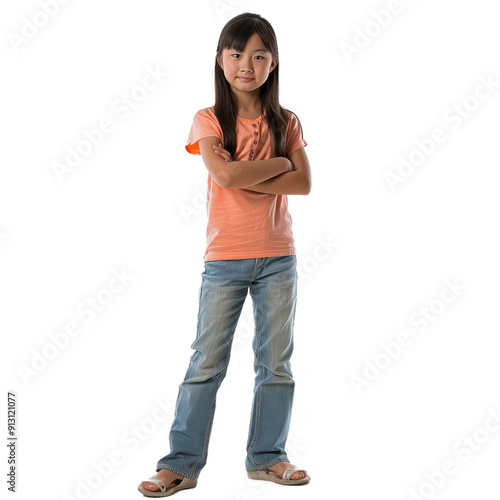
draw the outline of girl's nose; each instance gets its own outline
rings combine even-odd
[[[246,60],[242,60],[241,63],[240,68],[242,72],[245,71],[245,72],[249,71],[253,71],[252,66],[250,62]]]

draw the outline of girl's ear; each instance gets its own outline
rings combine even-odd
[[[221,69],[223,70],[223,67],[220,55],[218,51],[216,53],[216,59]]]
[[[275,62],[274,60],[270,67],[270,72],[271,72],[275,69],[279,62],[279,58],[276,58]]]

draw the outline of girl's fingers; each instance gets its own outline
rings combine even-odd
[[[230,155],[228,151],[224,149],[221,145],[217,146],[214,145],[213,147],[215,153],[220,155],[221,156],[226,160],[224,161],[232,161],[231,155]]]

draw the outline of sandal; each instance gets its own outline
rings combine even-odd
[[[290,468],[285,471],[282,478],[275,472],[270,469],[266,469],[254,471],[248,471],[247,474],[250,479],[254,479],[270,481],[280,484],[291,485],[299,485],[308,483],[311,479],[305,470],[297,468]],[[305,477],[301,479],[290,479],[290,476],[296,472],[305,472]]]
[[[180,490],[184,489],[193,488],[197,485],[197,481],[184,477],[181,479],[177,478],[171,482],[167,488],[164,482],[159,479],[155,479],[151,478],[143,481],[139,484],[138,489],[144,496],[153,497],[164,497],[169,496],[175,493]],[[152,491],[145,489],[142,485],[143,482],[149,482],[157,485],[161,489],[158,491]]]

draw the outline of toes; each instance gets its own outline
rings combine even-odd
[[[290,479],[292,480],[296,480],[305,478],[305,473],[302,471],[297,471],[290,475]],[[289,463],[287,463],[287,467],[295,468],[296,466]]]
[[[144,488],[150,491],[159,491],[160,488],[156,484],[148,482],[143,482],[142,484]]]

